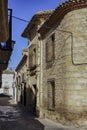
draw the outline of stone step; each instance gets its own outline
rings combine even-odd
[[[37,119],[35,120],[37,120],[44,126],[44,130],[87,130],[87,129],[81,128],[77,128],[73,127],[65,126],[59,123],[56,123],[50,120],[46,119],[35,118]]]

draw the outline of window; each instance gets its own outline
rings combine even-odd
[[[33,55],[31,54],[29,54],[29,67],[30,67],[34,66],[32,65],[33,63]]]
[[[47,40],[46,47],[46,61],[47,63],[52,62],[54,61],[55,57],[55,49],[54,51],[55,47],[55,34],[54,34]]]
[[[36,64],[36,48],[35,48],[31,50],[29,56],[29,67],[31,68],[35,66]]]
[[[22,83],[21,82],[21,76],[18,76],[18,84]]]
[[[48,103],[47,106],[48,104],[48,109],[51,110],[55,110],[55,80],[49,80],[47,83],[47,93]]]
[[[36,35],[37,31],[37,26],[36,25],[32,25],[34,26],[32,27],[30,33],[29,31],[30,40],[32,41]]]
[[[26,74],[24,73],[22,73],[22,83],[26,78]]]

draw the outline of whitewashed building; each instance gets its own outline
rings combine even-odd
[[[14,74],[15,74],[13,70],[8,69],[4,71],[3,70],[2,79],[2,83],[1,92],[9,95],[13,96],[13,86],[14,78]]]

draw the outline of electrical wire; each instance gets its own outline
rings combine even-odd
[[[72,32],[61,29],[55,29],[61,32],[67,33],[71,35],[71,51],[72,63],[74,65],[80,65],[87,64],[86,62],[84,63],[75,63],[73,59],[73,50],[74,52],[73,47],[73,33]],[[14,18],[21,21],[29,23],[30,22],[33,24],[36,24],[37,26],[37,23],[31,21],[28,21],[24,19],[14,16],[11,16]],[[51,29],[50,28],[52,27],[44,25],[44,27]],[[42,26],[43,26],[43,25],[42,24]]]
[[[29,23],[30,22],[26,20],[15,16],[11,16],[14,18],[21,21]]]

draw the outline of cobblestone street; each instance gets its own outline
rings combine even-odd
[[[25,108],[14,103],[12,99],[9,97],[0,97],[0,130],[82,130],[84,129],[79,129],[71,128],[63,126],[60,124],[56,124],[50,121],[42,119],[36,118],[28,112]]]

